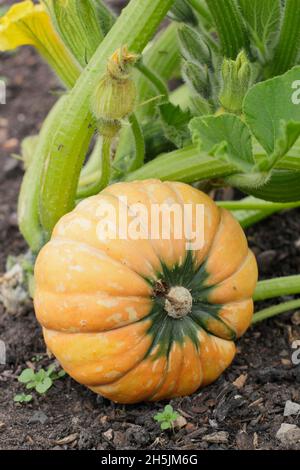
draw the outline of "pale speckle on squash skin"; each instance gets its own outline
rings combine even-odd
[[[97,300],[97,305],[103,306],[109,308],[116,306],[118,306],[120,302],[119,302],[118,298],[114,298],[110,297],[112,298],[102,299]]]
[[[131,322],[137,321],[138,319],[138,315],[136,309],[133,307],[128,307],[124,310],[128,313],[128,320]]]
[[[104,375],[105,378],[110,379],[115,379],[119,377],[120,375],[121,374],[117,371],[116,371],[113,370],[109,372]]]
[[[84,272],[84,268],[80,265],[70,265],[69,268],[69,270],[71,270],[79,272]]]
[[[112,315],[108,317],[107,316],[106,322],[108,323],[113,322],[117,324],[122,320],[122,314],[120,313],[116,313]]]

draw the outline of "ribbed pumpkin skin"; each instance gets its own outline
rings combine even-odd
[[[37,318],[42,325],[46,344],[64,368],[74,379],[107,398],[120,403],[133,403],[145,400],[157,400],[191,394],[200,387],[213,382],[231,362],[235,354],[234,339],[242,335],[250,324],[253,312],[252,296],[257,282],[257,266],[242,229],[230,213],[219,209],[207,195],[183,183],[149,180],[137,182],[113,184],[96,196],[87,199],[59,221],[54,230],[51,241],[40,251],[35,268],[36,285],[34,302]],[[127,196],[128,204],[144,203],[148,208],[154,203],[203,204],[205,242],[202,250],[186,252],[186,240],[112,240],[99,241],[95,227],[99,221],[99,207],[108,202],[117,208],[121,197]],[[193,295],[192,311],[181,319],[171,318],[164,309],[164,304],[155,289],[162,280],[166,289],[183,284]]]

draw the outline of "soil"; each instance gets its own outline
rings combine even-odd
[[[129,406],[117,405],[94,394],[67,377],[56,381],[51,389],[43,396],[35,394],[32,403],[18,404],[13,401],[14,396],[24,390],[17,378],[21,371],[28,366],[46,367],[54,362],[46,354],[40,328],[37,323],[32,309],[20,316],[8,315],[0,305],[0,339],[5,342],[7,349],[7,364],[0,367],[0,449],[228,449],[300,449],[300,444],[291,443],[283,445],[275,436],[283,422],[300,426],[300,415],[284,417],[283,413],[287,399],[300,404],[300,366],[293,365],[291,361],[293,341],[300,338],[299,314],[287,314],[251,328],[238,343],[238,353],[232,365],[217,382],[189,397],[172,400],[171,404],[185,419],[181,426],[173,431],[161,431],[153,417],[166,403],[144,404]],[[1,56],[0,77],[6,77],[8,92],[6,106],[0,106],[0,156],[1,160],[0,181],[0,272],[4,272],[7,255],[25,253],[26,245],[18,231],[16,213],[16,201],[23,172],[21,163],[9,157],[10,153],[18,153],[22,138],[38,131],[46,114],[55,100],[59,87],[46,65],[28,48],[17,53]],[[300,262],[300,210],[293,210],[280,215],[276,215],[248,230],[248,239],[258,258],[262,278],[299,273]]]

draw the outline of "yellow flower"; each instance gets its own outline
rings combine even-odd
[[[62,41],[54,28],[49,15],[43,5],[39,4],[35,4],[30,0],[25,0],[12,6],[4,16],[0,18],[0,51],[7,51],[25,45],[33,45],[54,69],[60,78],[64,81],[67,86],[73,86],[80,73],[79,67],[75,60]]]

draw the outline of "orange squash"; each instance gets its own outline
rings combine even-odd
[[[138,182],[120,183],[109,186],[98,195],[85,200],[57,223],[51,239],[40,252],[35,267],[36,288],[34,301],[37,318],[42,325],[46,344],[65,370],[76,380],[98,393],[116,402],[131,403],[147,400],[157,400],[190,394],[199,388],[214,381],[231,362],[235,354],[234,340],[245,332],[251,321],[253,310],[252,296],[257,282],[257,267],[254,255],[249,249],[245,235],[238,223],[228,211],[221,209],[205,194],[183,183],[147,180]],[[186,238],[176,236],[175,220],[171,219],[170,240],[161,233],[156,239],[100,237],[97,228],[104,216],[103,209],[108,204],[115,209],[118,218],[112,219],[109,230],[113,231],[121,222],[125,195],[127,208],[138,203],[149,209],[149,225],[163,221],[153,220],[152,204],[190,204],[193,210],[201,203],[204,208],[203,226],[196,229],[204,229],[204,243],[196,250],[189,249]],[[195,230],[195,217],[191,217],[190,222]],[[132,213],[130,221],[136,220]]]

